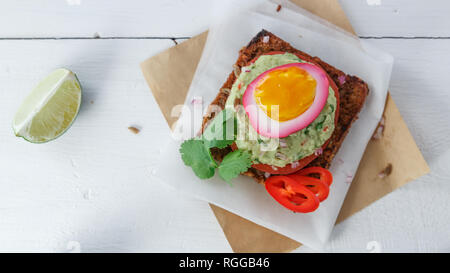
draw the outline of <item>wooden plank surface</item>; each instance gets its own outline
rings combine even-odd
[[[157,1],[135,0],[127,1],[126,8],[122,0],[67,0],[63,1],[49,0],[32,1],[26,0],[0,1],[0,37],[93,37],[97,35],[104,37],[176,37],[193,36],[206,30],[210,19],[210,9],[216,0],[172,0]],[[381,37],[385,36],[406,37],[423,36],[450,37],[450,21],[448,17],[450,10],[450,2],[446,0],[431,0],[427,1],[417,0],[339,0],[357,34],[361,36],[374,36]]]
[[[171,40],[75,40],[35,41],[0,41],[0,102],[0,167],[0,251],[67,251],[71,241],[79,242],[83,251],[231,251],[207,203],[184,197],[163,185],[147,179],[147,175],[158,160],[161,146],[168,133],[168,128],[141,74],[138,62],[172,45]],[[44,145],[35,145],[15,137],[10,126],[14,113],[21,101],[41,77],[61,65],[77,73],[83,87],[84,95],[80,113],[76,121],[67,133],[56,140]],[[135,135],[126,128],[131,125],[140,128],[141,132]]]
[[[0,3],[0,175],[0,251],[81,251],[86,252],[113,251],[193,251],[232,251],[208,205],[148,180],[147,174],[158,160],[161,145],[168,132],[163,118],[139,70],[139,62],[175,44],[168,38],[191,36],[207,28],[208,0],[130,1],[124,9],[120,1],[81,1],[81,5],[68,5],[79,1],[29,1],[15,0]],[[327,250],[335,252],[368,252],[378,248],[382,251],[450,251],[449,211],[450,175],[450,140],[448,69],[450,65],[450,51],[448,1],[418,1],[382,0],[380,5],[367,5],[368,1],[341,0],[343,7],[359,36],[376,37],[394,36],[394,38],[366,39],[395,56],[395,61],[390,91],[432,171],[430,174],[396,191],[340,224],[334,230]],[[57,67],[67,67],[77,73],[84,88],[82,110],[74,125],[63,137],[44,145],[33,145],[12,136],[11,120],[18,105],[39,79]],[[126,129],[130,124],[142,130],[137,136]],[[77,39],[93,37],[96,32],[101,36],[121,39]],[[41,39],[65,36],[63,40]],[[303,246],[297,252],[311,251]],[[153,39],[157,35],[166,39]],[[425,36],[421,38],[401,38]]]

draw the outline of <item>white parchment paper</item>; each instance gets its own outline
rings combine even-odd
[[[325,61],[349,74],[356,75],[368,83],[370,91],[363,110],[347,136],[330,169],[334,177],[329,196],[315,212],[307,214],[293,213],[284,208],[271,198],[263,186],[246,177],[241,176],[232,181],[232,187],[217,176],[208,180],[199,180],[190,168],[184,165],[179,154],[180,142],[168,136],[168,143],[163,150],[160,163],[152,174],[152,178],[166,183],[179,190],[214,204],[293,239],[314,249],[322,249],[327,241],[366,146],[383,112],[393,61],[391,56],[372,47],[366,42],[362,41],[297,7],[284,2],[282,11],[276,12],[277,2],[262,2],[242,8],[234,6],[221,7],[222,14],[210,28],[208,38],[199,64],[186,99],[186,107],[193,108],[192,99],[202,98],[204,109],[212,101],[232,70],[240,49],[244,46],[262,29],[268,30],[299,49],[313,56],[318,56]],[[201,116],[195,126],[194,131],[199,131],[201,124]]]

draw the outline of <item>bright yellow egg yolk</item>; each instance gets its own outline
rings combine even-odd
[[[254,95],[256,102],[263,111],[271,118],[278,121],[287,121],[297,117],[306,111],[312,104],[315,98],[316,80],[306,71],[298,67],[292,66],[284,69],[275,70],[267,74],[256,86]]]

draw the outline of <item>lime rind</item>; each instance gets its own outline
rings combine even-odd
[[[13,122],[13,129],[16,136],[23,138],[27,141],[33,143],[44,143],[55,139],[62,135],[71,127],[77,116],[81,105],[82,97],[81,86],[77,77],[74,73],[67,69],[57,69],[39,83],[25,99],[17,112]]]

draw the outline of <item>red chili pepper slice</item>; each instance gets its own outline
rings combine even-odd
[[[320,202],[317,196],[310,190],[306,186],[302,185],[295,180],[289,177],[285,176],[273,176],[266,180],[265,185],[266,189],[271,196],[279,203],[286,208],[292,211],[297,212],[306,213],[311,212],[317,209]]]
[[[318,179],[312,177],[300,175],[298,174],[294,174],[287,176],[291,178],[292,178],[302,185],[306,186],[309,190],[316,194],[320,202],[324,201],[328,196],[329,194],[329,188],[328,184],[325,183]]]
[[[320,176],[320,181],[324,182],[325,183],[329,186],[332,184],[333,180],[333,179],[332,175],[330,171],[324,168],[318,167],[311,167],[303,169],[302,169],[295,173],[295,174],[304,176],[308,176],[312,174],[319,174]]]

